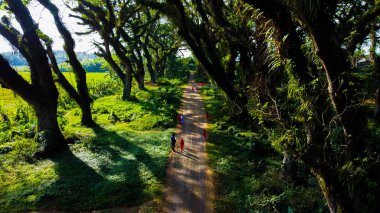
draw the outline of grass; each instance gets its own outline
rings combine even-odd
[[[271,141],[260,132],[254,132],[248,129],[243,129],[238,127],[229,121],[227,104],[217,89],[207,86],[199,89],[205,104],[205,108],[209,115],[208,134],[209,132],[207,147],[210,167],[214,171],[216,192],[215,207],[215,212],[322,212],[326,211],[323,199],[317,184],[313,176],[304,168],[300,165],[304,183],[294,185],[286,182],[280,178],[281,168],[282,156],[271,147]]]
[[[35,120],[33,110],[24,103],[19,101],[19,97],[11,98],[15,107],[6,109],[14,111],[9,114],[11,123],[0,121],[0,190],[0,212],[12,212],[42,210],[61,210],[72,211],[102,209],[118,206],[129,206],[138,205],[152,199],[154,203],[144,209],[153,212],[157,210],[156,206],[160,201],[170,148],[168,140],[171,133],[175,131],[175,116],[179,107],[182,91],[179,86],[168,83],[160,87],[148,86],[148,91],[140,91],[133,87],[133,95],[137,99],[128,102],[120,100],[119,87],[111,88],[104,79],[104,74],[91,73],[88,80],[96,83],[90,89],[98,89],[96,97],[92,107],[93,116],[98,125],[93,128],[87,128],[80,125],[80,109],[62,92],[58,110],[58,118],[60,126],[65,136],[71,143],[70,148],[51,159],[39,160],[34,158],[33,154],[39,149],[39,145],[33,139],[35,135]]]
[[[14,114],[20,103],[25,104],[25,102],[17,95],[9,89],[1,88],[0,86],[0,113],[4,111],[7,113]],[[108,73],[87,73],[87,82],[89,87],[92,88],[91,94],[95,94],[97,98],[99,96],[96,90],[103,85],[113,87],[118,86]],[[63,74],[72,85],[76,85],[74,73],[70,72],[64,72]],[[30,81],[30,72],[20,71],[19,73],[22,77],[28,81]],[[65,94],[62,88],[59,85],[58,88],[60,94]]]
[[[161,192],[169,150],[167,140],[172,130],[143,132],[116,131],[99,127],[87,131],[91,132],[86,138],[82,138],[81,143],[71,144],[70,149],[49,160],[38,161],[33,163],[17,162],[3,166],[0,176],[1,181],[0,186],[0,200],[1,212],[21,211],[43,209],[50,210],[57,209],[73,211],[78,210],[88,210],[105,208],[122,205],[136,205],[148,199],[158,198]]]

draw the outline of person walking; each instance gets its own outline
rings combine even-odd
[[[180,143],[181,152],[183,152],[184,148],[184,140],[181,136]]]
[[[184,122],[184,117],[182,113],[180,116],[180,124],[183,124]]]
[[[172,151],[175,152],[175,148],[176,140],[174,132],[171,137],[171,143]]]

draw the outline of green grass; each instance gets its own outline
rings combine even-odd
[[[161,87],[147,87],[148,91],[139,91],[134,86],[132,95],[137,98],[133,101],[122,101],[118,93],[120,88],[108,86],[103,74],[91,73],[88,80],[95,82],[93,86],[89,83],[90,90],[97,89],[97,96],[92,106],[93,116],[99,126],[92,128],[87,128],[80,125],[80,110],[66,94],[60,94],[58,113],[59,124],[66,138],[71,141],[70,148],[51,159],[39,160],[32,156],[40,147],[33,139],[35,135],[35,117],[32,109],[23,102],[17,96],[10,99],[14,102],[13,113],[8,114],[12,122],[7,123],[0,120],[0,207],[0,212],[12,212],[42,210],[63,210],[72,211],[101,209],[119,206],[125,206],[138,205],[151,199],[156,203],[160,200],[169,152],[169,136],[174,131],[175,123],[175,116],[179,107],[182,91],[178,84],[174,85],[168,83]],[[148,209],[153,212],[156,204],[151,205]]]
[[[106,208],[116,206],[138,204],[146,200],[159,197],[162,187],[169,150],[167,139],[172,130],[161,131],[139,132],[116,130],[98,127],[93,129],[82,130],[90,133],[81,138],[81,142],[71,145],[70,150],[64,152],[50,160],[37,161],[33,163],[21,162],[5,162],[0,173],[0,200],[1,212],[21,211],[43,209],[86,210]],[[22,144],[26,146],[30,144]]]
[[[216,212],[322,212],[326,210],[320,191],[313,176],[304,168],[299,170],[305,173],[303,179],[305,183],[297,185],[293,185],[286,182],[280,178],[282,156],[271,147],[271,142],[261,133],[239,128],[232,123],[228,122],[228,107],[223,98],[217,90],[209,87],[205,87],[200,89],[205,105],[206,110],[209,114],[208,134],[209,132],[207,147],[209,160],[209,164],[215,175],[216,198],[215,201]]]
[[[87,79],[88,87],[93,90],[91,92],[96,98],[100,96],[98,93],[99,88],[106,87],[113,89],[113,93],[119,85],[113,80],[109,74],[105,73],[87,73]],[[0,113],[4,112],[7,114],[14,114],[20,103],[26,104],[19,96],[17,96],[14,92],[9,89],[1,88],[0,86]],[[70,72],[64,72],[63,74],[72,85],[76,85],[74,73]],[[20,71],[19,73],[22,77],[28,81],[30,81],[30,72]],[[65,94],[64,90],[57,84],[60,94]],[[109,95],[110,93],[104,94]]]

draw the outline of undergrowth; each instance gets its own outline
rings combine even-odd
[[[176,113],[179,107],[182,91],[179,86],[182,81],[171,80],[160,86],[148,86],[146,91],[133,90],[134,101],[120,101],[120,87],[109,84],[109,79],[88,84],[95,101],[92,106],[93,117],[98,125],[92,128],[87,128],[80,125],[80,110],[72,100],[64,93],[60,93],[58,113],[58,120],[61,129],[70,144],[68,150],[63,151],[52,159],[35,159],[34,154],[39,148],[39,144],[35,142],[36,132],[35,116],[33,110],[15,96],[17,105],[5,110],[0,107],[0,112],[6,114],[9,120],[0,119],[0,207],[0,212],[11,212],[45,210],[49,211],[58,210],[72,211],[102,209],[118,206],[126,206],[137,205],[149,200],[159,202],[166,170],[169,148],[169,136],[174,130]],[[150,211],[156,207],[149,207]]]
[[[209,160],[209,164],[215,175],[216,188],[215,209],[216,212],[326,212],[326,207],[319,188],[314,177],[310,173],[301,163],[299,166],[300,179],[302,179],[302,183],[289,183],[281,178],[281,171],[282,155],[275,150],[272,146],[272,141],[267,132],[260,130],[254,131],[251,129],[241,127],[238,123],[232,123],[229,112],[230,108],[218,89],[209,86],[205,86],[199,90],[204,100],[206,110],[209,114],[209,121],[208,130],[209,134],[207,146]]]

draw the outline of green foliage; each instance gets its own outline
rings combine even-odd
[[[281,179],[281,155],[272,149],[273,141],[277,140],[278,146],[285,145],[284,141],[293,140],[292,131],[282,136],[282,132],[267,132],[263,130],[256,132],[252,132],[238,126],[228,121],[228,117],[224,116],[227,105],[223,101],[218,92],[208,87],[200,89],[205,101],[205,107],[211,118],[208,128],[209,135],[207,147],[210,165],[213,170],[216,177],[216,212],[322,212],[326,210],[321,193],[313,176],[306,170],[300,170],[305,183],[301,185],[293,185]],[[285,148],[280,148],[277,150],[282,150]]]
[[[178,87],[171,87],[167,86],[147,91],[140,91],[135,93],[137,100],[132,102],[126,102],[118,99],[118,96],[110,96],[98,99],[94,104],[93,112],[98,115],[98,119],[108,120],[112,124],[119,122],[128,122],[127,127],[137,130],[146,130],[160,128],[166,128],[175,126],[175,115],[180,103],[180,99],[182,92]]]
[[[19,102],[21,103],[18,103],[16,108],[17,108],[16,112],[14,116],[14,120],[19,123],[24,124],[29,122],[34,115],[32,108],[28,105],[23,102]]]
[[[102,81],[98,80],[97,81],[93,80],[88,83],[88,86],[89,92],[94,100],[98,98],[107,96],[112,95],[116,93],[121,91],[121,86],[113,79],[108,79],[110,78],[103,80]]]
[[[11,121],[5,122],[0,116],[0,200],[1,212],[11,212],[58,209],[69,211],[101,209],[117,206],[141,204],[147,200],[159,200],[162,190],[170,147],[169,138],[175,124],[175,117],[180,104],[182,92],[180,88],[181,80],[164,80],[164,85],[159,87],[148,86],[146,91],[134,90],[135,101],[120,101],[120,86],[103,73],[90,73],[88,77],[90,91],[94,96],[95,100],[92,106],[93,118],[100,125],[91,129],[80,125],[80,111],[76,104],[59,88],[58,122],[65,136],[70,143],[70,149],[64,151],[52,159],[38,160],[34,156],[44,145],[46,131],[36,134],[36,124],[34,112],[25,102],[7,90],[4,91],[8,98],[0,108],[0,113],[6,113]],[[71,83],[75,84],[70,73],[65,73]],[[157,209],[156,204],[152,204],[147,210]]]
[[[190,71],[195,71],[197,67],[196,63],[195,62],[192,57],[183,58],[177,57],[174,52],[173,54],[172,54],[168,57],[166,71],[165,69],[166,74],[165,76],[170,79],[176,78],[180,79],[184,79],[186,81],[190,73]]]

